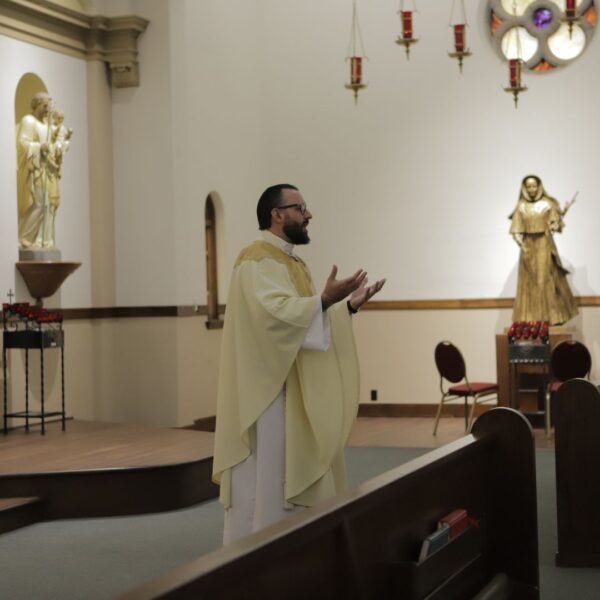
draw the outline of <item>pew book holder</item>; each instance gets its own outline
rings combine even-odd
[[[485,532],[483,520],[479,519],[479,527],[470,526],[433,554],[419,562],[408,562],[404,561],[397,563],[395,574],[398,582],[397,597],[406,600],[435,600],[452,597],[453,582],[460,577],[467,577],[471,570],[475,578],[481,571],[481,565],[485,563],[487,559],[484,553],[484,540]]]

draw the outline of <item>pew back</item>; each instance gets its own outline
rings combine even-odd
[[[598,429],[600,425],[600,391],[596,385],[584,379],[573,379],[562,384],[556,395],[554,415],[555,433],[558,540],[558,551],[556,555],[556,565],[568,567],[600,567],[600,512],[598,508],[600,497],[600,448],[598,444]]]
[[[331,500],[219,550],[122,596],[121,600],[147,600],[161,598],[259,599],[354,598],[364,600],[387,598],[442,598],[446,600],[471,598],[497,574],[503,574],[510,583],[510,598],[539,598],[534,439],[529,423],[515,410],[499,408],[488,412],[478,419],[470,435],[381,475]],[[480,528],[474,528],[422,563],[417,562],[421,542],[434,529],[439,518],[458,507],[467,509],[470,515],[478,517]]]

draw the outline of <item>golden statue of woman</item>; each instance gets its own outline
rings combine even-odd
[[[563,267],[553,238],[554,232],[561,232],[564,225],[563,218],[573,201],[561,209],[557,200],[547,195],[544,189],[540,178],[534,175],[528,175],[523,179],[517,207],[511,215],[511,225],[510,232],[520,248],[520,256],[518,276],[517,293],[513,310],[513,321],[548,321],[552,325],[563,324],[579,313],[566,277],[568,270]]]

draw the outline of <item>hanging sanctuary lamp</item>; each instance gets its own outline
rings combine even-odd
[[[505,91],[513,94],[515,108],[518,108],[518,96],[520,92],[527,91],[527,87],[523,85],[521,78],[522,64],[523,62],[521,58],[513,58],[508,60],[509,66],[509,86],[504,88]]]
[[[353,14],[349,48],[347,59],[350,63],[350,81],[345,86],[345,88],[353,91],[354,95],[355,104],[357,104],[358,96],[358,92],[362,89],[366,88],[367,84],[363,82],[363,78],[362,69],[364,60],[367,59],[364,50],[363,42],[357,15],[356,4],[356,0],[353,1]]]
[[[519,93],[526,91],[527,87],[522,82],[522,72],[523,58],[519,27],[514,27],[512,30],[512,35],[515,40],[514,48],[515,50],[514,55],[509,55],[508,63],[509,67],[509,86],[504,88],[504,91],[513,94],[515,108],[518,108],[518,99]],[[516,0],[513,0],[513,11],[516,16]]]
[[[447,53],[449,57],[457,59],[460,73],[462,73],[463,60],[472,54],[466,46],[466,28],[468,25],[464,3],[464,0],[453,0],[453,3],[450,16],[450,21],[449,25],[453,28],[454,38],[454,51]]]
[[[568,25],[569,34],[569,38],[572,39],[573,27],[574,23],[578,21],[578,17],[576,15],[576,0],[565,0],[565,20]]]
[[[400,16],[402,34],[396,38],[396,43],[405,46],[407,60],[410,58],[410,46],[414,43],[418,42],[418,38],[413,37],[413,16],[416,11],[416,0],[400,0],[400,7],[398,13]]]

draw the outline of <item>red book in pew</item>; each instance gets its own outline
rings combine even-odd
[[[466,509],[456,509],[443,517],[439,520],[438,527],[441,527],[446,524],[450,527],[450,539],[454,538],[468,527],[470,523]]]

